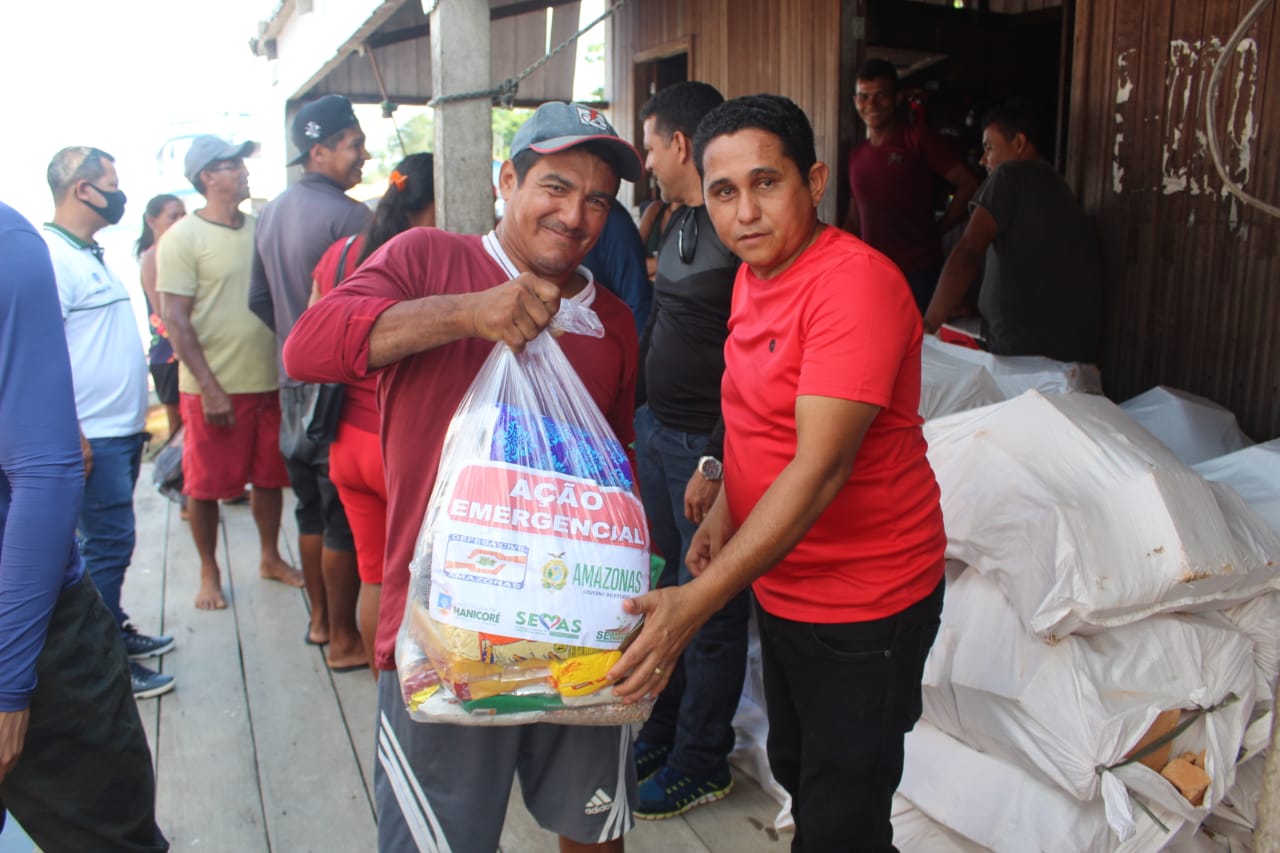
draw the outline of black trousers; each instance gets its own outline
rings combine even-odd
[[[18,763],[0,784],[0,826],[6,807],[43,851],[166,851],[170,846],[155,822],[155,783],[151,754],[132,691],[121,634],[86,573],[81,581],[61,593],[55,605],[45,645],[37,660],[38,685],[31,697],[28,731]]]
[[[903,740],[920,716],[922,670],[939,627],[944,585],[942,581],[929,596],[897,614],[868,622],[827,624],[795,622],[770,615],[757,605],[763,666],[763,678],[770,728],[767,750],[773,775],[792,797],[792,813],[796,826],[792,852],[831,853],[838,851],[892,851],[891,801],[903,773]]]

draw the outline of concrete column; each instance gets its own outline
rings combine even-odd
[[[485,233],[494,226],[494,211],[491,175],[491,100],[477,99],[447,102],[435,107],[434,134],[436,214],[438,227],[461,233]],[[490,0],[449,0],[437,3],[430,17],[433,97],[490,88]]]

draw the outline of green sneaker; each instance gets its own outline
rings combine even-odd
[[[639,786],[639,805],[634,815],[639,819],[658,820],[678,816],[700,805],[717,801],[727,796],[733,788],[733,778],[727,768],[721,777],[700,780],[689,777],[664,764],[652,777]]]

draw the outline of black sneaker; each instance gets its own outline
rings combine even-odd
[[[169,636],[150,636],[139,633],[132,623],[126,621],[121,627],[122,638],[128,657],[132,659],[142,659],[150,657],[157,657],[170,651],[176,646],[173,638]]]
[[[137,699],[149,698],[162,695],[174,689],[175,685],[173,676],[157,672],[131,661],[130,668],[133,696]]]
[[[637,818],[648,820],[659,820],[683,814],[696,806],[717,801],[728,795],[734,786],[731,773],[726,769],[720,778],[696,779],[686,776],[668,765],[663,765],[653,776],[638,788],[639,805],[634,813]]]
[[[637,740],[634,746],[634,756],[638,783],[642,783],[652,776],[664,765],[671,751],[670,746]]]

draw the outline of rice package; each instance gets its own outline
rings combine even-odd
[[[646,719],[652,704],[622,705],[603,676],[620,657],[622,646],[638,627],[639,618],[623,612],[622,601],[648,592],[650,581],[647,525],[629,458],[550,332],[543,332],[519,354],[498,343],[454,414],[444,444],[438,476],[411,561],[411,587],[397,644],[397,666],[408,710],[417,720],[499,725],[543,722],[613,725]],[[603,337],[603,330],[591,309],[565,301],[555,321],[561,329]]]

